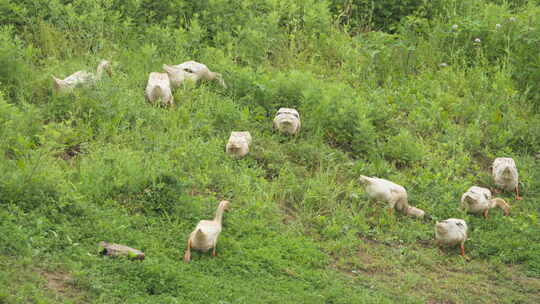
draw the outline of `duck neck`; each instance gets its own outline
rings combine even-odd
[[[215,218],[214,216],[214,221],[220,224],[221,226],[224,211],[225,207],[225,204],[221,203],[220,203],[216,211]]]
[[[211,81],[215,79],[216,77],[216,73],[211,71],[207,71],[203,74],[203,78],[206,80]]]
[[[97,80],[100,80],[102,78],[104,70],[105,70],[105,65],[104,63],[100,63],[97,68],[96,72],[96,76]]]
[[[104,70],[102,65],[100,65],[97,67],[96,76],[96,77],[98,80],[101,79],[103,74]]]
[[[491,203],[491,208],[498,207],[502,209],[505,215],[508,215],[509,211],[509,206],[504,199],[499,198],[495,198],[490,201]]]

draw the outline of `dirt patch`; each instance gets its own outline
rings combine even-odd
[[[253,155],[253,160],[254,158],[260,168],[262,168],[264,172],[264,178],[268,181],[272,181],[279,176],[279,168],[277,167],[273,167],[271,166],[269,161],[268,161],[262,157],[257,155]]]
[[[72,280],[71,276],[67,273],[63,272],[58,272],[42,271],[41,274],[47,282],[47,288],[56,293],[64,295],[68,294],[73,291],[73,287],[69,284]]]
[[[52,292],[55,296],[57,300],[62,299],[68,299],[74,303],[86,303],[88,299],[87,300],[86,295],[84,292],[73,285],[73,280],[72,276],[68,273],[63,271],[54,271],[38,270],[46,282],[46,288]]]
[[[487,171],[491,174],[491,168],[493,160],[494,159],[489,158],[485,155],[482,153],[478,152],[475,152],[472,154],[472,158],[477,162],[475,163],[480,164],[481,169]]]
[[[395,273],[389,268],[383,266],[385,265],[381,265],[376,257],[364,248],[358,251],[357,254],[358,261],[356,265],[356,271],[352,272],[357,274],[360,272],[367,274],[371,276],[377,275],[380,276],[386,276],[386,277],[395,275]]]
[[[366,244],[375,245],[381,245],[394,248],[398,248],[400,246],[399,243],[395,242],[383,241],[374,239],[367,236],[361,235],[363,234],[358,234],[359,238],[363,240]]]
[[[294,210],[290,208],[289,208],[283,203],[279,205],[282,212],[283,213],[282,222],[287,225],[295,221],[296,219],[296,214]]]
[[[16,155],[14,150],[10,148],[6,148],[8,149],[5,149],[4,155],[6,159],[13,160],[16,158]]]
[[[330,254],[332,261],[329,266],[333,269],[345,274],[359,284],[366,284],[379,290],[383,290],[398,297],[404,293],[415,295],[420,302],[433,304],[438,303],[442,304],[476,302],[494,303],[501,302],[506,302],[511,299],[521,303],[539,303],[540,297],[540,279],[526,277],[517,266],[499,264],[496,269],[486,261],[478,259],[465,262],[459,256],[458,250],[446,253],[437,249],[435,245],[429,246],[429,241],[403,245],[372,239],[363,235],[363,241],[352,255],[346,257],[336,254]]]
[[[78,143],[77,145],[70,146],[65,148],[64,151],[61,152],[57,154],[57,156],[65,161],[69,161],[70,160],[76,156],[81,153],[81,147]]]

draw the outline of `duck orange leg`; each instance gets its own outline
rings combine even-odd
[[[189,239],[187,243],[187,246],[184,257],[184,262],[187,263],[190,261],[191,255],[191,239]]]
[[[486,220],[487,218],[488,220],[488,215],[489,209],[486,209],[483,213],[483,214]]]
[[[516,185],[515,189],[516,193],[515,199],[517,200],[521,200],[523,198],[519,196],[519,185]]]
[[[216,250],[217,244],[218,243],[214,241],[213,247],[212,256],[215,256],[213,257],[217,256]]]
[[[464,249],[464,245],[463,241],[460,245],[461,255],[465,260],[469,261],[470,259],[469,257],[465,255]]]

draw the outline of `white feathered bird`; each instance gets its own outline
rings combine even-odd
[[[461,199],[461,203],[460,207],[468,212],[473,214],[482,213],[487,220],[488,216],[488,213],[491,208],[499,207],[503,210],[505,215],[508,215],[510,207],[503,198],[493,198],[490,190],[486,188],[476,186],[472,186],[462,195]]]
[[[224,211],[229,207],[229,201],[221,201],[218,206],[215,216],[213,220],[201,220],[190,235],[187,242],[187,246],[184,257],[184,262],[189,262],[191,258],[191,249],[193,249],[205,252],[212,248],[212,255],[216,257],[216,249],[218,238],[222,230],[222,220]]]
[[[496,185],[501,188],[508,191],[515,191],[515,196],[516,200],[521,200],[521,197],[519,195],[519,177],[517,169],[515,162],[512,158],[496,158],[492,165],[492,175]]]
[[[388,203],[390,213],[394,208],[408,215],[422,218],[426,214],[423,210],[409,205],[407,192],[404,187],[387,180],[375,177],[369,177],[361,175],[359,180],[365,187],[366,193],[368,194],[369,198],[378,201],[382,201]]]
[[[299,114],[297,110],[292,108],[280,108],[277,112],[275,117],[273,121],[273,126],[278,130],[283,133],[292,135],[296,135],[300,130],[301,126],[301,122]]]
[[[251,143],[252,139],[250,132],[246,131],[242,132],[236,132],[232,131],[230,135],[228,142],[226,145],[226,152],[229,154],[239,158],[243,157],[249,153],[249,147]]]
[[[461,255],[466,258],[464,251],[464,244],[467,239],[468,235],[468,229],[467,225],[465,221],[461,219],[450,218],[436,223],[435,228],[435,235],[437,243],[440,245],[454,246],[459,244],[461,251]]]
[[[164,64],[163,68],[169,75],[171,79],[171,83],[174,88],[179,86],[187,79],[191,80],[197,83],[200,80],[212,81],[215,80],[221,85],[225,88],[227,88],[225,83],[221,74],[216,72],[210,71],[208,67],[204,64],[194,61],[189,61],[176,65],[168,65]]]
[[[105,72],[112,78],[112,68],[110,62],[106,60],[102,60],[98,65],[95,74],[93,73],[82,70],[83,71],[78,71],[67,77],[63,79],[59,79],[53,75],[52,77],[53,81],[53,87],[56,91],[63,92],[67,92],[79,87],[92,84],[100,80]]]
[[[174,99],[171,91],[169,78],[166,73],[150,72],[149,77],[145,91],[145,96],[148,102],[154,103],[159,100],[165,105],[174,105]]]

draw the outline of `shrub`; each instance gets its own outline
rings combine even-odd
[[[3,66],[0,70],[0,84],[7,95],[8,98],[15,100],[19,97],[26,95],[25,86],[32,81],[32,75],[30,67],[27,62],[29,50],[23,46],[23,41],[16,36],[15,36],[13,26],[0,26],[0,66]]]
[[[43,152],[39,153],[27,152],[25,156],[15,160],[4,160],[0,169],[9,173],[2,176],[0,183],[0,189],[2,196],[0,199],[0,203],[5,204],[15,204],[25,211],[41,208],[45,209],[49,206],[54,206],[61,194],[61,184],[57,181],[62,179],[62,175],[59,171],[57,167],[43,160],[48,158]]]
[[[305,108],[306,124],[317,133],[322,134],[331,146],[336,146],[353,153],[357,157],[366,157],[374,148],[376,140],[376,134],[370,118],[370,109],[366,102],[358,97],[354,96],[353,92],[348,88],[338,85],[321,88],[311,88],[304,93],[304,100],[302,108]]]
[[[400,133],[392,137],[390,137],[384,146],[383,151],[386,157],[395,162],[400,167],[405,165],[410,166],[422,160],[427,151],[425,149],[422,145],[420,139],[414,136],[409,132],[403,129]]]
[[[370,28],[387,30],[391,31],[395,31],[401,19],[407,16],[424,11],[432,5],[432,1],[418,0],[392,1],[394,0],[375,1],[371,0],[332,0],[330,8],[334,14],[338,16],[340,23],[352,28],[355,32]]]

